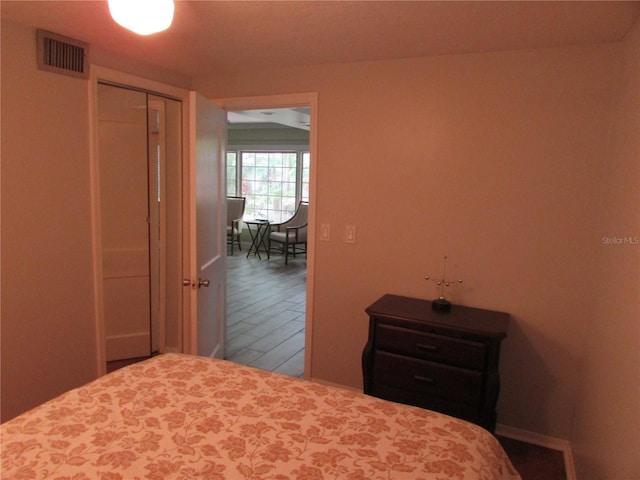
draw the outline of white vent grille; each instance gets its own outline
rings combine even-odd
[[[38,57],[38,66],[40,69],[73,76],[81,78],[88,78],[89,74],[88,47],[86,43],[42,30],[38,30],[37,35],[38,47],[37,51]]]

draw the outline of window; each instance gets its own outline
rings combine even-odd
[[[308,202],[309,200],[309,190],[310,168],[310,152],[302,152],[302,163],[301,192],[301,196],[300,200]]]
[[[293,215],[300,200],[309,201],[310,152],[306,151],[240,151],[227,152],[227,195],[240,195],[246,197],[245,218],[261,218],[268,219],[273,222],[280,222],[287,219]]]
[[[237,193],[237,152],[233,151],[231,152],[227,152],[226,160],[227,168],[226,166],[227,180],[227,196],[238,196]]]

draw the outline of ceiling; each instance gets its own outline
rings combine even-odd
[[[293,128],[310,131],[310,110],[307,106],[297,108],[278,108],[253,110],[227,111],[227,119],[229,124],[241,127],[248,125],[254,127],[257,125],[284,125]]]
[[[414,57],[601,43],[621,40],[640,15],[640,1],[537,2],[513,1],[448,1],[177,1],[173,25],[164,32],[142,38],[124,29],[111,20],[106,0],[45,1],[1,0],[1,17],[87,42],[94,48],[114,52],[137,61],[189,76],[217,73],[241,72],[246,70]]]

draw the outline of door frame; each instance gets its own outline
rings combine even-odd
[[[90,194],[92,221],[92,231],[94,314],[96,329],[96,358],[98,377],[106,374],[106,362],[103,288],[101,250],[102,252],[100,224],[101,226],[98,151],[98,82],[104,82],[173,98],[182,101],[182,148],[183,190],[183,277],[192,277],[190,269],[191,261],[192,243],[196,240],[190,238],[191,212],[191,198],[192,194],[188,181],[191,177],[189,149],[189,90],[140,77],[97,65],[92,65],[88,85],[89,111],[89,128],[90,150],[89,154],[90,168]],[[183,351],[190,354],[192,350],[190,332],[191,306],[193,293],[185,287],[183,299],[183,314],[182,325]]]
[[[310,204],[309,209],[307,257],[306,302],[305,317],[305,346],[304,379],[312,379],[312,354],[315,271],[315,243],[317,192],[316,186],[318,157],[317,152],[317,123],[318,96],[317,92],[260,96],[220,98],[211,100],[227,111],[306,107],[310,107],[310,129],[309,144],[311,159],[309,194]]]

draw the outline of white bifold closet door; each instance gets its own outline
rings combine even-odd
[[[182,350],[182,163],[181,101],[108,84],[98,84],[98,150],[103,312],[107,361],[148,356],[153,352]]]

